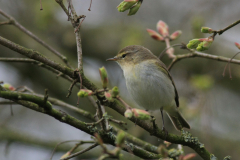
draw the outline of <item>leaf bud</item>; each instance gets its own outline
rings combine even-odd
[[[136,14],[140,7],[142,3],[143,2],[139,1],[137,3],[130,8],[128,15],[129,16]]]
[[[213,31],[211,28],[207,27],[202,27],[201,30],[202,33],[212,33]]]
[[[129,119],[130,118],[133,116],[133,113],[131,109],[127,109],[124,114],[125,117]]]
[[[240,48],[240,44],[236,42],[235,43],[236,46],[239,50]]]
[[[107,88],[108,83],[108,79],[107,72],[105,68],[106,67],[101,67],[103,68],[99,68],[100,78],[101,76],[102,85],[104,89]]]
[[[114,97],[114,98],[118,96],[119,94],[119,90],[117,86],[116,86],[112,88],[111,93],[112,93],[112,97]]]
[[[187,45],[187,48],[191,49],[195,49],[198,45],[198,44],[202,42],[198,39],[192,39],[192,41],[191,39]]]
[[[160,20],[157,24],[157,29],[160,34],[164,37],[168,36],[169,34],[169,32],[168,25],[164,22]]]
[[[13,86],[7,83],[4,83],[3,86],[6,90],[9,90],[14,91],[15,89]]]
[[[177,39],[179,37],[181,37],[179,36],[183,33],[182,32],[181,30],[178,30],[176,31],[170,35],[170,39],[173,40]]]
[[[115,143],[116,143],[117,147],[122,147],[124,145],[125,137],[125,132],[121,130],[120,130],[117,135]]]
[[[195,49],[199,51],[203,51],[209,49],[209,48],[211,45],[213,41],[213,39],[214,38],[210,37],[208,38],[199,44],[197,48]]]
[[[164,37],[159,34],[153,30],[149,29],[147,29],[147,31],[152,38],[159,41],[164,41]]]
[[[80,97],[84,97],[91,96],[94,92],[90,90],[86,89],[82,89],[78,92],[77,96]]]
[[[129,9],[137,2],[139,1],[137,0],[125,0],[121,2],[117,7],[117,8],[119,12],[123,12]]]
[[[113,99],[111,93],[111,91],[107,91],[109,92],[104,92],[104,94],[106,98],[108,101],[112,101]]]
[[[144,110],[134,108],[133,110],[132,108],[132,110],[134,117],[138,118],[136,119],[145,120],[150,120],[151,118],[150,113]]]

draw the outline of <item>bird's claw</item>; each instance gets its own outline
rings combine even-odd
[[[165,136],[165,140],[168,135],[168,131],[164,128],[166,127],[162,127],[162,132],[164,132]]]

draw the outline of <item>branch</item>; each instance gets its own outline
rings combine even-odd
[[[17,21],[12,17],[6,13],[2,10],[0,8],[0,14],[4,16],[5,18],[9,19],[9,23],[7,24],[11,24],[15,26],[23,32],[32,38],[43,46],[50,51],[60,58],[61,58],[64,63],[69,67],[70,67],[70,63],[69,65],[67,58],[53,48],[47,44],[38,37],[24,27]]]
[[[46,109],[46,106],[41,102],[43,101],[42,97],[37,97],[39,96],[25,94],[16,92],[6,91],[0,91],[0,97],[13,100],[17,103],[24,106],[28,108],[42,113],[47,114],[62,122],[70,125],[87,133],[93,136],[95,132],[99,131],[93,127],[92,128],[88,126],[83,122],[73,117],[62,111],[51,108]],[[154,159],[162,157],[160,156],[162,155],[152,153],[145,150],[135,145],[127,143],[126,141],[126,146],[131,146],[132,150],[133,153],[137,156],[147,159]],[[108,143],[115,146],[116,145],[115,143],[116,137],[113,133],[109,132],[110,133],[99,132],[100,135],[105,143]],[[23,101],[25,100],[31,100],[35,102],[37,103],[33,103],[28,101]],[[129,147],[125,147],[124,150],[128,152]],[[36,100],[38,99],[42,100],[40,101]],[[18,94],[18,96],[15,95]]]
[[[96,143],[92,144],[94,145],[89,146],[89,147],[84,149],[69,156],[65,158],[59,160],[67,160],[71,158],[75,157],[88,151],[96,147],[97,146],[99,145]]]
[[[159,130],[156,131],[153,127],[151,123],[146,123],[148,122],[138,120],[133,117],[129,120],[137,124],[148,132],[152,134],[157,137],[172,143],[181,144],[188,146],[196,151],[201,157],[205,159],[209,159],[210,155],[210,154],[205,148],[201,148],[199,145],[194,143],[195,142],[188,141],[186,142],[182,136],[178,136],[173,134],[168,134],[167,138],[164,133],[163,133]],[[0,36],[0,44],[1,44],[23,55],[41,62],[67,75],[72,78],[76,78],[72,75],[74,75],[74,71],[70,68],[63,66],[48,59],[42,55],[38,52],[30,49],[25,48],[6,39]],[[104,97],[103,93],[99,93],[98,92],[97,97],[100,101],[102,105],[108,106],[116,111],[122,115],[124,115],[125,110],[126,110],[124,106],[119,102],[116,99],[112,102],[106,101],[105,97]],[[81,73],[82,75],[83,85],[87,88],[93,91],[99,90],[98,89],[98,88],[84,76],[82,72]],[[55,117],[56,116],[60,116],[59,113],[55,113],[55,109],[54,111],[54,115],[53,113],[48,115]],[[89,131],[88,128],[82,128],[78,127],[85,132]],[[69,125],[76,126],[71,122],[70,124],[68,121]],[[149,152],[149,154],[153,154],[151,153]],[[234,62],[235,60],[231,61]],[[41,109],[40,112],[42,111]]]
[[[224,32],[231,28],[240,23],[240,20],[239,20],[235,22],[223,29],[216,31],[212,31],[217,34],[218,33],[220,35]]]
[[[234,64],[240,64],[240,60],[232,59],[231,61],[231,58],[228,58],[221,56],[212,55],[200,52],[193,50],[189,50],[192,52],[190,53],[189,53],[181,55],[176,55],[176,56],[172,61],[168,67],[168,70],[170,70],[176,62],[177,62],[183,59],[190,58],[199,57],[203,58],[210,59],[223,62],[229,62],[229,61]]]
[[[70,9],[73,16],[73,18],[71,18],[71,13],[69,16],[69,13],[65,6],[64,5],[62,1],[63,0],[56,0],[56,1],[62,8],[67,15],[69,20],[71,21],[72,26],[73,26],[76,39],[77,50],[78,62],[78,69],[79,73],[82,72],[83,72],[83,67],[82,54],[82,50],[81,37],[79,28],[81,24],[82,23],[78,24],[80,19],[83,18],[87,17],[85,16],[79,16],[79,18],[73,6],[72,1],[73,0],[68,0],[69,9]],[[79,75],[81,86],[82,89],[82,76],[80,73]]]

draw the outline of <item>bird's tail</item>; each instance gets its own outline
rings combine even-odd
[[[175,113],[170,115],[168,112],[167,114],[171,120],[174,125],[174,126],[177,130],[181,130],[182,128],[186,128],[190,129],[190,125],[188,123],[182,116],[178,110],[177,112],[173,112]]]

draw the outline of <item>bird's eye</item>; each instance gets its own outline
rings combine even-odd
[[[123,53],[122,58],[125,58],[127,54],[124,54]]]

